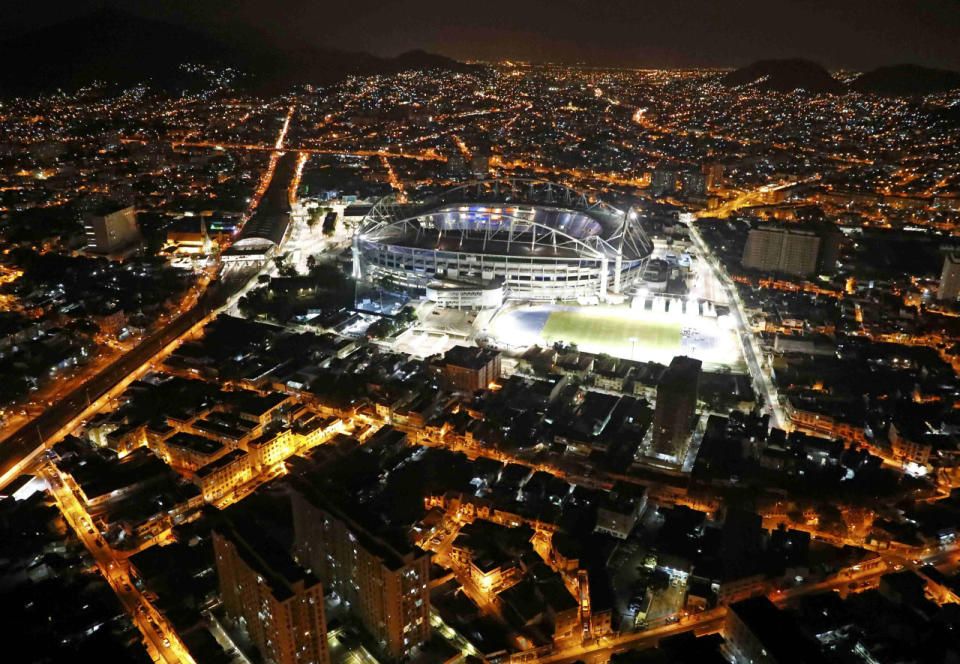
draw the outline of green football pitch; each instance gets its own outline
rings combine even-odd
[[[551,312],[541,331],[541,339],[551,343],[557,341],[573,343],[587,352],[604,353],[619,357],[641,360],[647,359],[660,360],[680,354],[682,325],[678,323],[644,320],[632,317],[608,314],[597,311],[560,311]]]

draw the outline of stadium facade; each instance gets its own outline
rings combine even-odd
[[[583,192],[545,180],[512,178],[480,181],[449,189],[416,203],[402,203],[392,194],[375,204],[358,228],[353,240],[354,277],[385,283],[424,295],[442,293],[460,306],[471,306],[471,298],[450,298],[449,294],[458,290],[483,294],[474,306],[491,306],[498,298],[490,298],[490,289],[501,289],[503,297],[537,301],[605,301],[610,293],[627,293],[641,277],[653,248],[632,210],[619,210]]]

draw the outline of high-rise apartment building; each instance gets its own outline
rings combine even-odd
[[[706,175],[706,185],[708,189],[716,187],[723,176],[724,168],[722,164],[714,162],[710,162],[702,164],[701,171]]]
[[[674,169],[665,167],[657,167],[652,171],[651,178],[651,183],[649,187],[650,192],[655,195],[662,195],[675,193],[677,188],[678,176],[678,171]]]
[[[286,551],[244,520],[224,518],[213,530],[213,544],[222,600],[228,615],[243,626],[253,642],[267,660],[279,664],[330,664],[324,609],[323,588],[319,580],[296,564]]]
[[[87,249],[92,252],[99,253],[111,253],[138,243],[141,238],[136,218],[136,212],[133,206],[124,207],[119,205],[113,205],[87,216],[84,226],[87,240]]]
[[[960,254],[952,252],[948,252],[945,256],[937,295],[937,299],[941,301],[955,301],[960,295]]]
[[[684,356],[678,356],[673,358],[657,387],[657,395],[653,422],[652,441],[654,453],[681,459],[686,454],[687,446],[692,430],[698,397],[702,361]]]
[[[835,269],[839,251],[840,235],[832,224],[819,224],[820,228],[796,225],[792,226],[766,225],[750,229],[741,262],[744,267],[770,272],[777,272],[799,276],[805,276],[821,272],[829,272]]]
[[[687,170],[680,173],[680,183],[682,193],[687,196],[706,196],[708,188],[708,175],[700,171]]]
[[[732,661],[756,664],[814,664],[825,660],[817,642],[802,631],[795,617],[781,610],[764,595],[734,603],[727,610],[723,632],[726,650]]]
[[[823,274],[830,274],[836,271],[840,257],[841,244],[842,234],[837,226],[831,223],[821,223],[817,224],[816,228],[818,229],[820,237],[820,246],[818,254],[818,259],[817,272]]]
[[[483,179],[489,177],[490,159],[491,154],[488,146],[482,146],[473,151],[469,161],[469,169],[470,173],[474,178]]]
[[[449,153],[447,161],[447,170],[449,174],[456,177],[460,177],[469,174],[469,170],[465,156],[455,147],[454,150]]]
[[[429,554],[404,541],[387,540],[385,534],[372,532],[347,513],[341,504],[336,504],[307,480],[297,482],[292,501],[295,533],[295,552],[299,561],[310,568],[328,589],[335,592],[378,644],[381,655],[393,661],[398,661],[412,656],[416,648],[428,640],[430,635]]]
[[[467,156],[456,141],[452,139],[448,142],[447,159],[447,171],[451,176],[462,177],[470,175],[471,171]]]

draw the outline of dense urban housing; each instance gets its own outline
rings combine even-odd
[[[550,29],[572,2],[537,8],[537,29],[508,30],[533,4],[519,0],[507,10],[454,6],[425,18],[413,2],[393,12],[361,6],[297,6],[249,2],[213,35],[204,28],[206,2],[190,9],[191,28],[107,10],[5,40],[37,11],[57,20],[55,4],[0,24],[0,358],[0,600],[4,606],[2,662],[147,664],[949,664],[960,659],[960,123],[960,74],[913,65],[861,67],[891,50],[925,58],[940,42],[909,38],[948,9],[881,2],[867,12],[768,3],[750,20],[776,20],[775,30],[750,31],[741,4],[663,3],[639,22],[633,6],[580,6],[568,29]],[[803,31],[804,44],[840,53],[869,31],[874,44],[841,67],[804,60],[761,60],[743,67],[650,67],[625,56],[655,47],[664,16],[697,35],[662,52],[698,63],[720,36],[752,50]],[[464,51],[497,48],[496,60],[461,62],[420,50],[392,57],[359,52],[367,41],[390,51],[412,27],[425,45],[456,37]],[[526,62],[521,53],[562,43],[572,64]],[[872,17],[894,7],[904,17],[884,40]],[[330,45],[348,29],[357,47],[340,53]],[[255,36],[287,24],[280,45]],[[449,18],[471,10],[471,29]],[[160,1],[150,11],[165,17],[173,5]]]

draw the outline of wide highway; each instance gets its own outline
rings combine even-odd
[[[84,413],[102,407],[118,391],[148,368],[155,358],[174,349],[176,344],[195,328],[207,323],[217,313],[253,279],[256,273],[241,270],[211,283],[193,306],[182,313],[165,327],[153,334],[24,425],[0,444],[0,489],[26,470],[48,446],[54,444],[73,428]],[[281,161],[286,136],[295,108],[290,106],[278,135],[269,166],[264,173],[252,206],[255,210],[262,196],[268,209],[280,214],[289,214],[288,192],[293,178],[300,178],[296,155]],[[274,171],[279,161],[284,165],[281,180],[274,179]],[[288,233],[280,243],[286,243]]]
[[[227,302],[232,292],[240,286],[237,282],[218,282],[211,284],[193,307],[184,312],[167,326],[148,337],[133,349],[126,353],[31,420],[0,444],[0,486],[3,486],[25,470],[44,449],[48,441],[54,441],[63,433],[63,429],[92,405],[104,399],[112,389],[140,368],[145,368],[152,360]]]

